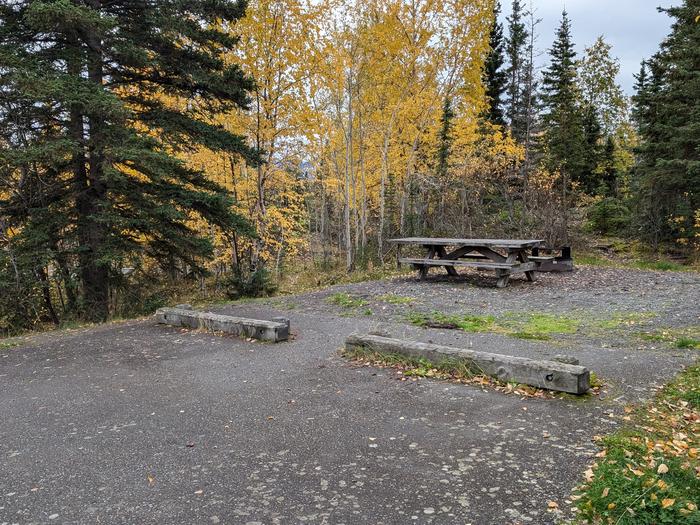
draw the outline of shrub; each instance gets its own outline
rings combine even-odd
[[[234,300],[246,297],[260,297],[273,294],[277,289],[277,285],[272,278],[270,272],[265,268],[260,268],[252,272],[235,272],[231,274],[222,281],[225,291],[226,296],[230,299]]]
[[[592,205],[589,209],[587,214],[588,222],[588,228],[596,233],[612,235],[618,235],[624,233],[630,225],[631,217],[631,211],[625,204],[621,203],[619,199],[607,197]]]

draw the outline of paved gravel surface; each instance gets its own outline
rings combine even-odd
[[[274,345],[155,325],[150,319],[16,339],[18,346],[0,345],[0,523],[62,523],[403,524],[407,523],[556,524],[570,515],[567,499],[596,450],[592,437],[615,429],[625,403],[644,399],[699,353],[641,339],[638,332],[700,326],[700,275],[589,269],[565,275],[544,275],[534,285],[515,279],[507,289],[496,290],[488,278],[417,281],[412,278],[338,286],[320,292],[218,307],[214,310],[270,319],[280,314],[291,318],[294,340]],[[399,381],[395,370],[358,366],[337,355],[346,334],[373,329],[379,324],[392,335],[523,356],[574,355],[606,381],[600,396],[583,400],[561,397],[553,399],[523,398],[473,386],[429,380]],[[586,329],[545,342],[526,341],[499,334],[476,334],[414,327],[405,318],[411,311],[506,315],[513,312],[543,311],[597,320],[628,316],[639,321],[612,329]],[[327,298],[340,291],[363,299],[365,306],[346,308],[330,304]],[[385,295],[402,296],[404,304],[393,304]],[[550,500],[558,503],[558,510],[547,509]]]

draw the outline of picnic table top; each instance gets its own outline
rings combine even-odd
[[[486,247],[517,248],[528,248],[537,247],[544,242],[543,240],[531,239],[481,239],[459,238],[434,238],[412,237],[402,238],[390,239],[389,242],[400,244],[413,244],[429,246],[463,246]]]

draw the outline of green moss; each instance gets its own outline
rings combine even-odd
[[[377,299],[383,302],[396,305],[409,304],[416,302],[414,298],[406,296],[401,296],[392,294],[380,295]]]
[[[540,313],[529,314],[522,325],[522,332],[534,334],[540,334],[544,335],[551,334],[568,334],[576,332],[582,322],[579,319],[571,317]]]
[[[328,302],[335,305],[345,308],[359,308],[364,306],[368,303],[364,299],[355,297],[347,293],[343,292],[339,292],[332,295],[328,298]]]
[[[488,332],[497,331],[498,327],[496,323],[496,318],[491,315],[480,316],[476,315],[454,315],[435,312],[429,314],[415,312],[408,315],[410,322],[418,326],[425,327],[455,329],[459,329],[466,332]]]
[[[467,332],[485,332],[500,333],[521,339],[542,340],[549,340],[552,334],[567,334],[575,332],[579,328],[580,320],[570,317],[538,313],[521,316],[507,315],[499,317],[487,315],[446,314],[438,312],[430,313],[413,313],[408,316],[410,322],[418,326],[438,328],[457,329]]]

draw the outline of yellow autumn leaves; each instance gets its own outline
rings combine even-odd
[[[499,129],[480,125],[479,116],[486,102],[481,76],[493,15],[494,0],[368,0],[252,0],[245,16],[233,30],[241,38],[236,55],[226,59],[238,63],[256,82],[250,110],[217,116],[215,121],[244,136],[262,152],[264,164],[254,169],[237,159],[225,158],[203,149],[188,159],[231,192],[237,201],[237,210],[254,222],[261,238],[254,242],[242,240],[239,249],[257,259],[278,264],[281,258],[306,251],[312,239],[321,244],[334,240],[348,255],[348,264],[374,244],[381,258],[384,253],[386,231],[402,230],[411,217],[411,194],[418,185],[443,189],[431,180],[444,99],[451,99],[454,113],[450,179],[439,183],[450,189],[449,198],[458,198],[457,186],[478,185],[477,176],[486,173],[495,176],[522,157],[522,149]],[[231,246],[218,238],[222,262]]]

